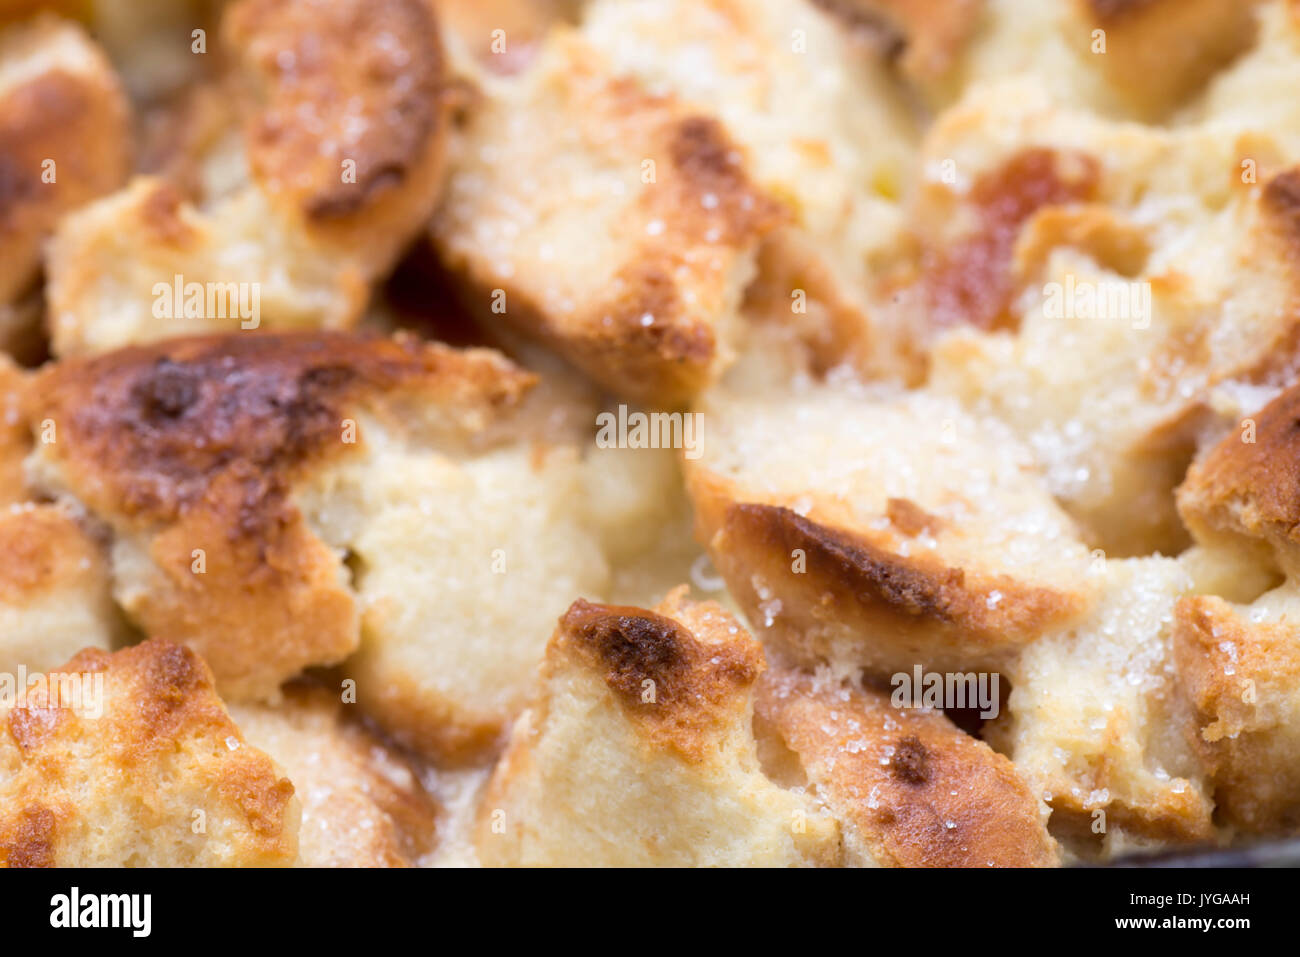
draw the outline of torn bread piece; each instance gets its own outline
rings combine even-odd
[[[356,419],[364,414],[433,443],[462,444],[515,402],[529,378],[490,352],[459,352],[437,345],[321,333],[184,339],[53,364],[42,371],[32,392],[31,423],[38,440],[28,466],[36,488],[74,500],[111,529],[114,594],[124,610],[147,635],[170,636],[197,649],[212,667],[222,694],[236,700],[274,696],[279,685],[308,666],[339,662],[359,646],[361,620],[343,554],[317,535],[294,500],[295,489],[333,459],[357,454],[368,438]]]
[[[299,809],[292,785],[266,755],[247,744],[215,693],[210,671],[194,652],[160,639],[111,654],[92,649],[83,651],[0,713],[0,866],[104,867],[109,866],[281,866],[296,859]]]
[[[1213,788],[1217,820],[1242,833],[1276,835],[1300,833],[1300,627],[1300,596],[1292,584],[1263,595],[1251,605],[1234,605],[1212,595],[1182,598],[1177,607],[1172,650],[1180,692],[1192,712],[1191,738]]]
[[[1031,86],[1015,81],[995,103],[973,99],[945,115],[932,132],[926,151],[933,169],[950,162],[951,183],[936,175],[918,200],[917,223],[930,237],[912,307],[924,306],[935,334],[929,386],[1008,423],[1044,466],[1052,491],[1080,524],[1088,542],[1116,556],[1178,552],[1189,543],[1174,507],[1173,491],[1205,437],[1220,434],[1262,401],[1259,387],[1283,378],[1296,361],[1293,170],[1271,171],[1263,158],[1277,153],[1268,137],[1226,137],[1211,129],[1168,131],[1108,122],[1060,106]],[[1259,158],[1258,179],[1243,165],[1252,156]]]
[[[939,710],[894,706],[888,693],[845,684],[824,674],[813,675],[791,671],[768,671],[760,681],[756,707],[761,729],[770,729],[782,746],[773,750],[827,805],[842,827],[847,863],[859,866],[950,867],[1003,867],[1056,866],[1060,850],[1046,828],[1048,809],[1008,760],[955,726]]]
[[[1295,532],[1300,519],[1300,464],[1296,463],[1300,445],[1294,425],[1300,416],[1300,386],[1287,389],[1229,433],[1190,469],[1178,492],[1179,513],[1200,544],[1237,562],[1279,571],[1291,578],[1300,573],[1300,543]]]
[[[781,218],[777,205],[755,189],[746,174],[741,153],[716,120],[618,75],[604,51],[568,32],[558,31],[525,76],[487,86],[454,145],[451,179],[430,232],[444,262],[459,279],[467,305],[494,322],[504,321],[548,344],[598,382],[621,395],[665,405],[680,404],[713,379],[730,358],[729,336],[743,287],[752,278],[757,241]]]
[[[443,181],[449,103],[444,96],[444,61],[435,14],[426,0],[330,3],[241,0],[225,9],[220,32],[230,67],[215,83],[234,109],[212,109],[193,136],[181,132],[181,153],[160,171],[197,165],[177,185],[147,176],[63,222],[49,251],[49,319],[53,350],[60,355],[102,351],[118,346],[195,333],[270,328],[347,328],[357,323],[371,282],[387,270],[431,214]],[[188,198],[177,187],[197,183],[212,192]]]
[[[809,800],[774,784],[760,769],[752,728],[753,688],[765,665],[761,646],[717,604],[689,602],[683,586],[652,611],[576,601],[562,617],[548,647],[533,702],[517,723],[480,807],[476,841],[479,858],[486,866],[772,866],[834,863],[839,855],[838,827]]]
[[[849,672],[862,667],[885,674],[911,670],[916,662],[936,671],[997,670],[1043,631],[1081,615],[1092,599],[1085,573],[1089,557],[1068,518],[1050,498],[1027,451],[997,422],[970,417],[955,402],[918,393],[875,394],[845,386],[808,384],[782,392],[711,391],[702,402],[703,455],[683,463],[696,513],[697,535],[762,640],[807,667],[824,661]]]
[[[108,60],[78,24],[47,14],[0,30],[0,248],[0,308],[12,303],[36,281],[41,264],[43,244],[64,214],[120,186],[129,174],[131,149],[130,112],[126,97]]]
[[[748,312],[790,333],[785,348],[810,349],[824,365],[850,364],[880,378],[910,378],[908,331],[880,325],[872,278],[899,255],[905,224],[901,200],[916,179],[917,118],[906,93],[883,62],[834,17],[805,0],[755,0],[740,5],[726,0],[600,0],[588,5],[580,27],[582,36],[605,55],[619,76],[628,75],[651,90],[669,92],[690,107],[716,119],[742,152],[744,173],[757,189],[782,204],[789,221],[764,238],[757,294],[761,306]]]
[[[231,706],[230,714],[247,740],[279,763],[291,782],[302,807],[298,867],[402,867],[415,865],[433,846],[439,809],[435,800],[423,788],[415,766],[346,713],[357,708],[340,703],[340,695],[321,687],[303,685],[286,690],[285,700],[276,706],[254,705]]]
[[[1137,840],[1162,845],[1211,840],[1213,803],[1201,764],[1185,732],[1191,721],[1175,683],[1173,648],[1176,603],[1192,590],[1192,582],[1176,559],[1156,558],[1100,561],[1092,576],[1101,580],[1105,595],[1084,620],[1048,632],[1026,648],[1009,672],[1012,689],[1004,714],[985,728],[984,738],[1009,758],[1052,809],[1052,832],[1082,856],[1113,853],[1117,842]]]
[[[58,666],[86,647],[109,649],[124,636],[121,618],[113,602],[108,558],[102,542],[88,532],[69,510],[54,505],[18,504],[0,508],[0,604],[0,672],[13,676],[23,669],[30,674],[43,673]]]

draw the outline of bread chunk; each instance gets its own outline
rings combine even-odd
[[[366,438],[355,419],[363,410],[420,432],[458,439],[510,405],[527,379],[490,352],[459,353],[437,345],[321,334],[186,339],[53,364],[39,375],[31,421],[54,426],[34,450],[29,467],[39,488],[75,500],[113,529],[114,595],[145,633],[170,636],[197,649],[211,665],[222,693],[238,700],[272,696],[282,682],[308,666],[339,662],[359,646],[360,618],[342,554],[316,535],[293,500],[294,487],[329,459],[355,454]]]
[[[970,417],[955,403],[917,393],[875,395],[829,385],[812,385],[758,395],[717,389],[703,400],[704,455],[684,464],[696,512],[697,534],[762,640],[805,666],[826,662],[848,671],[865,668],[881,673],[909,672],[918,663],[935,671],[997,670],[1044,630],[1082,615],[1092,598],[1086,575],[1088,556],[1071,523],[1050,498],[1027,452],[999,424]]]
[[[779,208],[750,184],[739,150],[716,120],[618,75],[600,47],[563,32],[554,36],[534,67],[519,79],[487,89],[456,144],[448,190],[431,231],[444,262],[458,276],[467,304],[494,322],[503,320],[547,343],[604,386],[626,396],[663,405],[679,404],[712,379],[730,358],[728,336],[744,285],[752,276],[758,239],[779,220]]]
[[[35,282],[41,263],[43,245],[62,216],[94,198],[118,188],[127,178],[131,162],[130,111],[124,92],[108,60],[78,24],[47,14],[0,29],[0,243],[5,251],[0,261],[0,308],[12,303]]]
[[[1180,692],[1192,711],[1191,739],[1212,783],[1217,815],[1228,825],[1245,834],[1290,834],[1300,829],[1300,669],[1300,638],[1295,623],[1300,601],[1294,585],[1287,584],[1247,606],[1234,605],[1214,596],[1190,596],[1179,601],[1173,639],[1173,658]]]
[[[187,334],[257,329],[350,328],[359,318],[371,283],[385,273],[431,214],[443,182],[449,104],[444,96],[445,66],[435,15],[426,0],[328,3],[242,0],[227,7],[220,24],[228,70],[211,82],[217,91],[186,101],[201,108],[201,129],[176,133],[180,143],[159,170],[182,177],[179,183],[144,176],[61,224],[49,253],[49,322],[54,353],[67,356]],[[195,124],[193,117],[180,115],[176,124]]]
[[[1295,423],[1300,414],[1300,386],[1286,390],[1213,447],[1199,462],[1192,466],[1178,492],[1179,512],[1198,541],[1211,548],[1238,557],[1241,561],[1283,571],[1288,577],[1300,574],[1300,546],[1294,533],[1300,518],[1296,495],[1300,485],[1300,468],[1295,457],[1299,444],[1295,435]]]
[[[1103,581],[1104,597],[1085,620],[1047,633],[1027,648],[1009,672],[1012,689],[1005,713],[987,730],[986,739],[1011,760],[1053,810],[1053,831],[1084,835],[1083,844],[1122,835],[1159,843],[1187,843],[1213,839],[1212,801],[1203,770],[1186,733],[1190,717],[1174,681],[1173,652],[1176,604],[1191,591],[1192,582],[1176,560],[1157,558],[1107,561],[1095,574]]]
[[[689,602],[682,587],[652,611],[576,601],[563,616],[548,647],[532,705],[518,720],[481,805],[476,840],[479,857],[487,866],[779,866],[832,862],[838,855],[838,828],[807,800],[772,783],[760,769],[751,726],[754,686],[764,667],[762,648],[718,604]]]
[[[283,767],[302,806],[298,867],[402,867],[414,865],[433,845],[438,804],[424,791],[416,768],[403,755],[389,747],[345,712],[351,707],[339,703],[339,696],[321,687],[293,687],[279,706],[251,705],[232,706],[231,715],[247,739]]]
[[[0,672],[13,675],[22,667],[30,673],[45,672],[57,667],[84,648],[110,649],[124,631],[112,598],[108,559],[102,543],[87,532],[69,510],[53,505],[22,504],[0,508]]]
[[[843,829],[847,863],[854,865],[924,867],[1055,866],[1060,852],[1046,829],[1047,809],[1007,759],[953,725],[940,711],[893,707],[888,693],[840,683],[827,675],[772,671],[761,678],[756,708],[758,714],[793,755],[816,794],[826,802]]]
[[[77,867],[280,866],[291,864],[296,856],[299,809],[292,785],[266,755],[247,744],[215,693],[210,671],[193,652],[160,639],[111,654],[91,648],[70,659],[56,674],[78,680],[82,695],[74,707],[62,681],[34,685],[0,713],[0,865]]]
[[[1176,511],[1173,492],[1200,446],[1252,413],[1296,364],[1295,282],[1292,202],[1294,171],[1269,167],[1263,157],[1278,153],[1267,137],[1227,136],[1208,128],[1166,131],[1108,122],[1058,105],[1026,83],[1009,81],[1009,86],[950,111],[933,129],[925,150],[932,169],[950,163],[956,182],[931,181],[918,199],[917,223],[928,238],[913,302],[938,329],[928,384],[1008,423],[1044,466],[1052,490],[1082,527],[1086,541],[1113,555],[1175,554],[1189,543]]]

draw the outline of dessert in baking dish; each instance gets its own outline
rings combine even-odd
[[[1300,2],[1226,0],[382,0],[129,0],[117,3],[0,3],[0,865],[15,866],[1050,866],[1294,834],[1300,829],[1300,516],[1300,140],[1292,90],[1300,79]]]

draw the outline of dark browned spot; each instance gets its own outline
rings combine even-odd
[[[144,375],[134,386],[133,393],[142,410],[143,417],[148,420],[163,418],[171,419],[180,416],[196,401],[199,393],[200,383],[191,369],[164,357],[156,362],[152,370]]]
[[[26,868],[55,866],[54,846],[57,827],[57,817],[51,809],[38,803],[24,807],[15,817],[0,824],[0,862],[7,866]]]
[[[638,614],[591,614],[598,607],[583,602],[581,608],[575,606],[565,618],[573,624],[575,636],[594,650],[604,664],[606,683],[629,702],[641,704],[645,681],[654,681],[657,702],[671,693],[691,666],[685,645],[690,638],[676,622],[649,612]]]
[[[939,327],[966,324],[981,328],[1006,328],[1014,324],[1009,309],[1016,290],[1010,268],[1014,245],[1024,224],[1040,209],[1088,200],[1095,192],[1101,166],[1095,158],[1085,153],[1062,153],[1037,147],[1019,152],[998,168],[979,176],[970,193],[980,225],[974,233],[947,247],[927,250],[922,257],[921,287],[931,322]]]
[[[796,549],[802,549],[807,557],[809,573],[816,577],[836,580],[864,605],[880,603],[908,616],[933,618],[945,622],[956,621],[961,611],[954,596],[961,592],[965,578],[963,570],[958,568],[917,569],[843,532],[820,525],[784,507],[746,503],[732,506],[727,513],[727,529],[756,541],[766,553],[788,556]]]
[[[894,776],[911,785],[921,785],[926,783],[930,776],[930,756],[928,751],[916,735],[909,735],[899,740],[895,748],[890,767]]]

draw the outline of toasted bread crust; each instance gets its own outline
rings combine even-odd
[[[752,684],[764,667],[761,649],[755,644],[703,644],[679,621],[646,610],[619,606],[600,606],[579,599],[561,619],[557,637],[560,647],[586,657],[590,666],[603,673],[604,681],[648,740],[671,748],[689,760],[702,760],[708,746],[726,724],[734,720],[735,695]],[[653,700],[646,702],[647,687],[654,690]],[[715,614],[722,615],[721,607],[711,606]]]
[[[1288,622],[1251,622],[1224,600],[1210,596],[1185,597],[1176,608],[1173,656],[1180,691],[1192,708],[1193,722],[1189,735],[1213,783],[1217,815],[1227,824],[1247,833],[1264,834],[1293,833],[1300,828],[1300,737],[1295,724],[1300,712],[1300,636]]]
[[[758,240],[786,217],[786,211],[752,184],[740,151],[717,120],[603,70],[597,50],[567,37],[545,62],[546,73],[470,117],[447,197],[433,223],[432,236],[468,304],[491,321],[505,321],[550,345],[601,384],[625,396],[669,407],[684,402],[715,377],[731,358],[720,327],[739,304],[739,282],[747,278]],[[555,177],[573,178],[570,155],[577,148],[587,176],[617,177],[626,188],[607,203],[576,183],[571,208],[589,214],[578,235],[570,218],[546,205],[530,222],[527,238],[517,238],[502,218],[518,203],[535,203],[517,177],[521,163],[542,178],[559,157]],[[590,259],[589,234],[594,228],[609,231],[607,248],[579,274],[565,275],[562,250],[581,244],[572,254],[579,263]],[[536,153],[542,137],[554,137],[553,156]],[[644,181],[649,164],[654,164],[654,177]],[[550,260],[540,250],[553,248]]]
[[[1084,607],[1079,595],[1043,587],[1032,587],[1006,575],[984,575],[945,565],[931,556],[902,557],[895,549],[875,545],[867,537],[820,525],[785,507],[743,503],[728,508],[721,534],[711,541],[740,600],[759,618],[761,598],[727,555],[749,555],[745,568],[772,583],[783,600],[781,646],[805,664],[814,664],[833,655],[830,645],[819,640],[817,623],[834,622],[872,638],[877,648],[862,647],[861,664],[890,670],[917,661],[999,665],[1053,623],[1075,615]],[[801,551],[806,558],[806,571],[792,572],[792,557]],[[808,620],[794,620],[805,608]]]
[[[476,839],[479,857],[487,866],[588,864],[597,866],[792,865],[835,862],[839,854],[838,828],[808,801],[774,784],[760,772],[752,728],[752,690],[764,666],[761,647],[719,605],[689,602],[683,585],[652,610],[578,602],[560,621],[546,653],[533,703],[518,721],[482,801]]]
[[[105,56],[76,25],[48,15],[0,34],[0,61],[21,57],[43,63],[42,69],[11,85],[0,85],[0,242],[6,252],[0,264],[0,306],[12,300],[34,280],[41,260],[41,246],[63,213],[122,184],[130,166],[129,107],[124,93]]]
[[[1255,35],[1254,7],[1261,0],[1076,0],[1087,27],[1104,30],[1106,41],[1105,54],[1098,57],[1109,80],[1141,115],[1158,116],[1187,99],[1213,75],[1249,46]],[[1092,38],[1087,36],[1080,39],[1081,47]]]
[[[125,594],[119,581],[119,598],[148,633],[175,637],[201,650],[214,668],[223,693],[238,698],[264,697],[306,665],[337,662],[358,646],[357,611],[337,554],[311,532],[289,495],[305,470],[358,448],[353,410],[391,405],[392,415],[414,396],[445,402],[465,417],[481,420],[511,405],[528,385],[528,378],[487,353],[458,353],[438,345],[327,334],[197,338],[123,350],[100,357],[65,361],[40,373],[30,421],[55,423],[55,440],[38,448],[38,468],[55,491],[75,497],[118,532],[118,549],[147,555],[147,582]],[[261,638],[265,628],[278,637],[270,649]]]
[[[1045,828],[1046,810],[1008,760],[957,728],[939,711],[894,708],[884,693],[831,683],[793,672],[770,672],[760,684],[755,710],[798,756],[806,774],[845,826],[848,848],[869,862],[885,866],[933,867],[1050,866],[1058,863],[1059,850]]]
[[[223,19],[223,35],[252,76],[259,103],[245,131],[251,171],[277,200],[291,204],[312,227],[346,227],[369,216],[393,216],[398,203],[410,207],[414,195],[430,195],[440,181],[447,117],[443,91],[444,59],[434,12],[425,0],[329,3],[240,0]]]
[[[0,741],[0,763],[12,769],[0,789],[0,866],[77,866],[280,865],[291,863],[297,851],[298,810],[291,785],[265,755],[247,746],[214,692],[211,673],[194,653],[166,641],[151,641],[110,655],[96,649],[80,653],[59,670],[64,674],[103,675],[102,716],[89,718],[53,700],[37,685],[6,713]]]
[[[298,867],[405,867],[414,865],[434,844],[439,805],[424,789],[414,766],[367,729],[339,703],[338,697],[322,687],[304,685],[287,688],[284,701],[276,707],[253,705],[232,708],[232,716],[249,740],[283,766],[302,803]]]
[[[1300,386],[1285,391],[1254,416],[1254,441],[1245,441],[1249,434],[1245,430],[1229,433],[1201,461],[1193,465],[1178,492],[1179,512],[1194,534],[1203,541],[1226,541],[1247,549],[1261,545],[1271,546],[1280,565],[1288,569],[1300,568],[1300,553],[1293,533],[1300,523],[1300,432],[1294,426],[1300,418]]]
[[[52,589],[93,569],[101,573],[103,557],[98,544],[63,511],[51,506],[35,506],[10,510],[0,515],[0,603],[15,605],[38,599]]]

